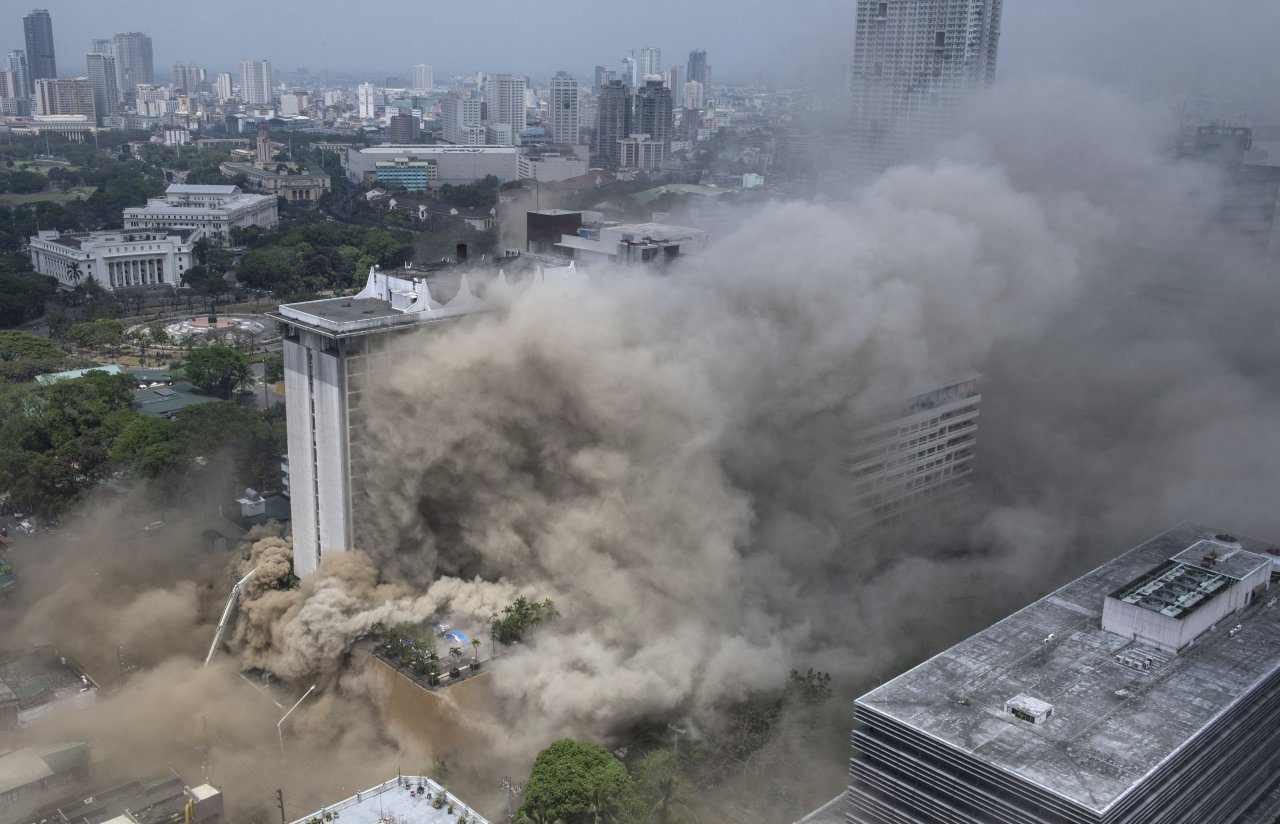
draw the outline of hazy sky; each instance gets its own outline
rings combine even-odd
[[[643,6],[606,0],[563,0],[542,4],[508,0],[479,3],[390,0],[222,0],[218,3],[79,0],[45,0],[53,18],[60,73],[82,72],[90,39],[128,30],[142,30],[153,36],[156,72],[164,77],[175,60],[193,60],[210,71],[233,70],[240,58],[265,57],[281,70],[304,67],[364,74],[374,82],[389,74],[407,75],[413,62],[433,63],[439,77],[478,70],[546,76],[560,67],[585,76],[596,63],[615,68],[627,51],[654,44],[664,50],[664,65],[683,65],[690,48],[706,48],[717,79],[733,81],[763,77],[786,83],[838,72],[851,52],[854,0],[646,0]],[[1270,0],[1082,0],[1005,0],[1000,72],[1004,75],[1050,70],[1159,84],[1175,78],[1177,88],[1233,65],[1247,68],[1230,74],[1231,82],[1274,84],[1279,76],[1270,49],[1280,38],[1280,2]],[[7,1],[0,22],[0,48],[22,48],[21,16],[26,6]]]

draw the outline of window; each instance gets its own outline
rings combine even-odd
[[[883,75],[883,62],[876,62],[873,66],[873,76],[879,77]]]
[[[877,10],[877,16],[883,18],[887,16],[888,6],[888,2],[879,2]]]
[[[946,35],[945,31],[939,31],[935,33],[935,47],[942,48],[946,46]]]

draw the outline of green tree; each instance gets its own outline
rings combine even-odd
[[[593,799],[601,792],[621,806],[633,804],[634,785],[622,762],[603,747],[566,738],[555,742],[540,752],[536,758],[525,791],[525,802],[521,809],[521,815],[531,816],[535,812],[574,821],[585,814]]]
[[[284,380],[284,370],[283,357],[281,353],[270,353],[263,359],[264,375],[264,380],[269,383],[275,383]]]
[[[663,749],[646,754],[635,766],[633,777],[636,787],[636,806],[643,819],[658,824],[681,824],[695,820],[689,802],[689,792],[678,757],[671,750]]]
[[[194,289],[202,295],[215,296],[228,292],[230,288],[222,273],[208,266],[201,265],[190,267],[182,273],[182,280],[185,285]]]
[[[229,347],[213,345],[192,351],[186,366],[187,376],[196,387],[228,400],[237,388],[252,382],[253,378],[248,358],[243,354]]]
[[[95,320],[72,325],[68,332],[68,338],[73,342],[79,345],[90,348],[107,348],[118,347],[123,343],[125,330],[124,324],[117,320],[105,318]]]
[[[144,415],[134,415],[121,430],[112,444],[111,456],[113,460],[130,466],[144,475],[153,477],[180,466],[183,454],[183,445],[177,426],[171,421]]]

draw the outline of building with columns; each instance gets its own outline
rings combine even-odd
[[[89,280],[95,281],[106,290],[128,287],[181,285],[183,272],[193,264],[192,248],[206,233],[197,227],[139,232],[113,231],[62,234],[53,230],[42,231],[28,240],[32,263],[35,272],[56,278],[60,286],[69,289]]]

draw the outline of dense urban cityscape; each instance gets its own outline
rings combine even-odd
[[[843,0],[601,6],[254,5],[152,7],[64,1],[0,13],[0,514],[0,824],[889,824],[1272,824],[1280,821],[1280,368],[1280,70],[1274,61],[1280,6],[1229,0],[1211,10],[1183,0]]]

